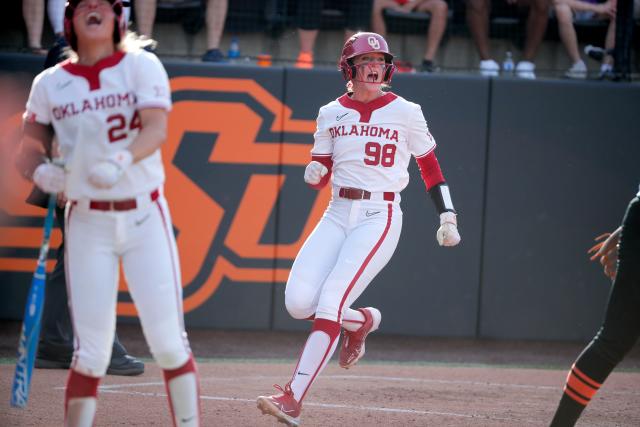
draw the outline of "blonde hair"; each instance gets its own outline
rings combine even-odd
[[[125,35],[120,42],[116,47],[116,49],[125,51],[130,52],[141,49],[147,49],[145,48],[155,49],[157,45],[157,41],[144,36],[139,35],[135,32],[128,29]]]
[[[135,31],[127,30],[124,36],[119,43],[113,45],[116,51],[133,52],[142,49],[149,48],[154,49],[157,45],[157,41],[144,36],[138,35]],[[69,58],[74,62],[78,60],[78,55],[76,51],[71,48],[71,46],[68,46],[64,49],[66,58]]]

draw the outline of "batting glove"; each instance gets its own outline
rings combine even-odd
[[[43,163],[36,168],[33,174],[33,180],[37,187],[47,193],[58,193],[63,192],[65,183],[65,174],[63,168],[53,163]]]
[[[452,212],[443,212],[440,216],[440,226],[437,232],[437,240],[440,246],[456,246],[461,240],[457,227],[457,223],[456,214]]]
[[[309,184],[314,185],[318,184],[324,176],[328,173],[328,169],[323,165],[319,162],[315,161],[312,161],[306,166],[304,176],[304,181]]]
[[[125,149],[117,152],[112,155],[106,160],[94,165],[90,171],[89,178],[89,182],[96,187],[104,189],[110,188],[114,186],[127,168],[133,163],[133,157],[130,151]]]

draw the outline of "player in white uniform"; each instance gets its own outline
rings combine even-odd
[[[33,181],[48,193],[63,193],[68,200],[65,214],[67,283],[70,309],[75,335],[75,348],[65,395],[65,426],[91,426],[94,421],[98,385],[108,366],[115,328],[119,265],[120,260],[139,314],[143,330],[155,360],[163,370],[174,426],[200,426],[197,371],[184,328],[179,264],[169,211],[163,193],[164,172],[159,148],[166,138],[167,114],[171,107],[170,92],[166,71],[155,56],[141,49],[131,37],[124,41],[125,27],[122,0],[70,0],[65,9],[65,37],[78,56],[43,72],[34,79],[25,114],[25,139],[51,145],[51,130],[57,139],[64,169],[52,163],[43,163],[34,170]]]
[[[407,169],[412,155],[416,158],[423,179],[440,215],[440,227],[437,232],[437,241],[444,246],[454,246],[460,242],[455,212],[448,189],[434,153],[436,144],[429,131],[420,106],[381,88],[390,81],[394,71],[393,58],[383,37],[375,33],[357,33],[345,43],[340,60],[340,67],[350,92],[320,108],[311,161],[305,169],[304,180],[317,190],[327,185],[332,174],[333,197],[322,218],[297,255],[286,286],[285,305],[293,318],[313,320],[313,326],[291,378],[279,395],[258,397],[257,403],[261,410],[292,426],[298,425],[302,402],[313,382],[336,350],[341,325],[344,331],[339,364],[346,369],[352,366],[364,355],[366,335],[378,328],[382,314],[373,307],[350,309],[353,303],[390,259],[397,245],[402,225],[400,193],[408,183],[409,177]]]

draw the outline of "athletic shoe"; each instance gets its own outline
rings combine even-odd
[[[314,60],[313,55],[311,52],[300,52],[296,61],[295,66],[296,68],[305,69],[312,69]]]
[[[572,65],[565,73],[565,77],[571,79],[587,79],[587,68],[585,62],[581,60]]]
[[[216,48],[212,49],[210,49],[205,52],[202,57],[202,61],[205,62],[216,62],[220,63],[222,62],[226,62],[225,59],[224,55],[220,49]]]
[[[611,65],[612,64],[602,64],[600,70],[598,77],[598,80],[612,80],[612,81],[616,80],[616,76]]]
[[[424,73],[433,73],[439,71],[437,66],[435,65],[433,61],[429,60],[423,59],[421,67],[421,71]]]
[[[295,427],[299,426],[300,420],[301,404],[295,400],[289,383],[287,383],[284,389],[278,385],[274,385],[274,387],[282,392],[283,394],[267,396],[259,396],[257,399],[257,407],[265,414],[271,415],[277,418],[279,422]]]
[[[362,312],[365,318],[363,325],[356,331],[352,332],[345,330],[343,332],[343,337],[339,357],[339,365],[343,368],[348,369],[357,363],[365,353],[365,340],[368,334],[374,331],[378,328],[381,321],[381,313],[376,308],[369,307],[357,309]]]
[[[536,79],[535,70],[535,63],[528,61],[520,61],[516,66],[515,72],[517,77],[525,79]]]
[[[71,361],[71,358],[61,358],[57,359],[51,358],[47,358],[40,356],[35,357],[34,367],[37,369],[69,369]]]
[[[125,376],[134,376],[144,374],[144,363],[141,361],[129,355],[124,355],[124,356],[112,359],[106,373],[110,375]],[[34,365],[36,369],[70,369],[71,357],[61,357],[53,358],[40,355],[36,357]]]
[[[615,49],[604,49],[604,48],[591,45],[587,45],[584,49],[585,54],[591,58],[597,61],[602,62],[606,55],[613,55]]]
[[[106,373],[109,375],[126,376],[135,376],[140,375],[144,373],[144,363],[138,359],[129,355],[124,355],[124,356],[112,359]]]
[[[480,73],[482,76],[496,77],[499,75],[500,67],[496,61],[492,59],[485,60],[481,60],[479,65]]]

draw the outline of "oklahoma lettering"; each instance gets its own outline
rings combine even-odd
[[[111,108],[118,108],[122,106],[131,106],[136,104],[136,96],[132,91],[123,93],[104,95],[82,100],[82,101],[68,103],[63,105],[57,105],[52,108],[52,114],[56,120],[62,120],[66,118],[75,116],[88,111],[96,111]]]
[[[376,126],[366,125],[356,125],[354,124],[350,126],[346,125],[336,126],[329,129],[330,134],[332,138],[343,136],[363,136],[385,138],[388,140],[398,142],[398,131],[396,130]]]

